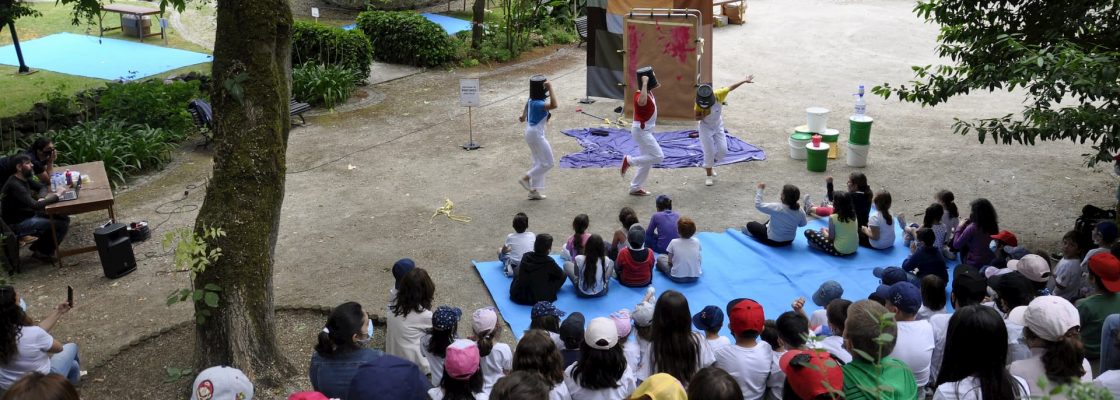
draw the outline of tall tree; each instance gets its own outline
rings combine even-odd
[[[1120,7],[1115,0],[920,0],[914,10],[923,19],[941,25],[937,54],[952,61],[953,65],[913,66],[917,79],[896,88],[886,82],[872,90],[887,99],[893,94],[905,101],[934,106],[954,96],[977,91],[1025,91],[1025,104],[1022,112],[969,121],[955,119],[954,132],[961,134],[976,133],[981,144],[987,138],[1004,143],[1034,144],[1038,141],[1069,141],[1092,144],[1093,153],[1085,154],[1088,166],[1110,159],[1120,148]]]
[[[275,332],[273,297],[274,253],[285,186],[286,150],[290,125],[289,114],[292,16],[288,0],[217,0],[217,26],[212,73],[215,84],[211,93],[215,117],[213,174],[196,221],[196,231],[206,227],[220,227],[228,234],[211,240],[210,245],[222,248],[222,257],[199,276],[195,283],[197,289],[212,283],[221,287],[220,306],[197,329],[196,363],[200,368],[223,364],[236,366],[257,382],[269,386],[296,372],[278,348]],[[195,302],[196,312],[208,306]]]
[[[8,26],[13,42],[13,46],[16,52],[19,64],[18,73],[25,74],[31,71],[25,62],[15,25],[15,21],[23,17],[32,17],[41,15],[39,12],[21,1],[15,0],[0,0],[0,30],[5,26]]]

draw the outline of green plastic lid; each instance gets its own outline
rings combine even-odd
[[[810,141],[812,137],[812,134],[804,132],[796,132],[790,135],[792,140],[801,141]]]

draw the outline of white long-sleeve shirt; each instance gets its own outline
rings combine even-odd
[[[762,203],[764,189],[756,189],[755,206],[757,210],[769,216],[770,220],[767,224],[767,237],[773,241],[780,242],[791,241],[795,239],[797,229],[807,224],[805,213],[801,208],[793,209],[786,205],[781,203]]]

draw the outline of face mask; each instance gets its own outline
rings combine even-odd
[[[990,242],[989,247],[992,252],[995,253],[997,249],[997,242],[993,240],[993,241]]]
[[[368,322],[366,332],[366,337],[358,340],[358,343],[363,346],[368,345],[372,340],[374,331],[372,320]]]
[[[26,313],[28,307],[27,306],[27,305],[22,298],[20,298],[19,303],[20,308]]]

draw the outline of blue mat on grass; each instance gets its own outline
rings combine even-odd
[[[607,128],[580,128],[563,130],[563,134],[575,138],[582,147],[582,151],[565,155],[560,158],[559,164],[560,168],[618,168],[621,164],[624,155],[639,155],[638,147],[632,137],[629,129]],[[689,134],[697,132],[693,129],[686,130],[654,132],[654,137],[662,148],[665,158],[661,163],[655,164],[653,168],[684,168],[701,166],[703,161],[703,153],[699,138],[690,138]],[[764,151],[727,133],[726,137],[728,148],[727,155],[715,163],[719,165],[725,165],[734,163],[766,159]],[[598,136],[593,133],[606,134],[606,136]]]
[[[806,311],[810,313],[818,308],[810,298],[822,282],[833,279],[844,287],[843,298],[853,300],[865,299],[880,283],[871,273],[876,266],[899,266],[910,253],[902,244],[901,231],[895,233],[898,238],[896,246],[888,250],[877,250],[861,247],[855,256],[843,258],[829,256],[809,248],[801,232],[805,229],[818,229],[828,222],[819,218],[801,229],[793,246],[773,248],[761,244],[736,229],[729,229],[722,233],[702,232],[697,234],[702,246],[703,275],[698,282],[687,284],[674,283],[655,270],[653,284],[659,294],[670,289],[680,291],[687,297],[691,311],[695,313],[707,305],[717,305],[723,310],[729,300],[742,297],[751,298],[762,304],[768,319],[776,319],[782,312],[789,311],[791,302],[801,295],[807,299]],[[590,299],[577,297],[570,281],[565,283],[555,304],[565,312],[581,311],[588,319],[607,315],[622,308],[632,309],[642,298],[645,288],[628,288],[611,279],[608,295]],[[505,276],[499,261],[478,262],[472,261],[503,316],[510,325],[515,336],[519,338],[530,324],[530,307],[512,303],[508,297],[511,279]],[[723,335],[729,336],[726,319]]]
[[[59,33],[21,43],[21,49],[28,67],[73,75],[110,80],[123,79],[127,80],[138,79],[187,66],[212,61],[212,56],[200,53],[125,40],[111,39],[68,33]],[[0,48],[0,64],[19,66],[14,46],[9,45]]]
[[[422,16],[435,23],[445,30],[450,35],[471,29],[471,21],[468,21],[438,14],[428,13],[421,13]],[[356,24],[350,24],[342,27],[345,30],[352,30],[356,28]]]

